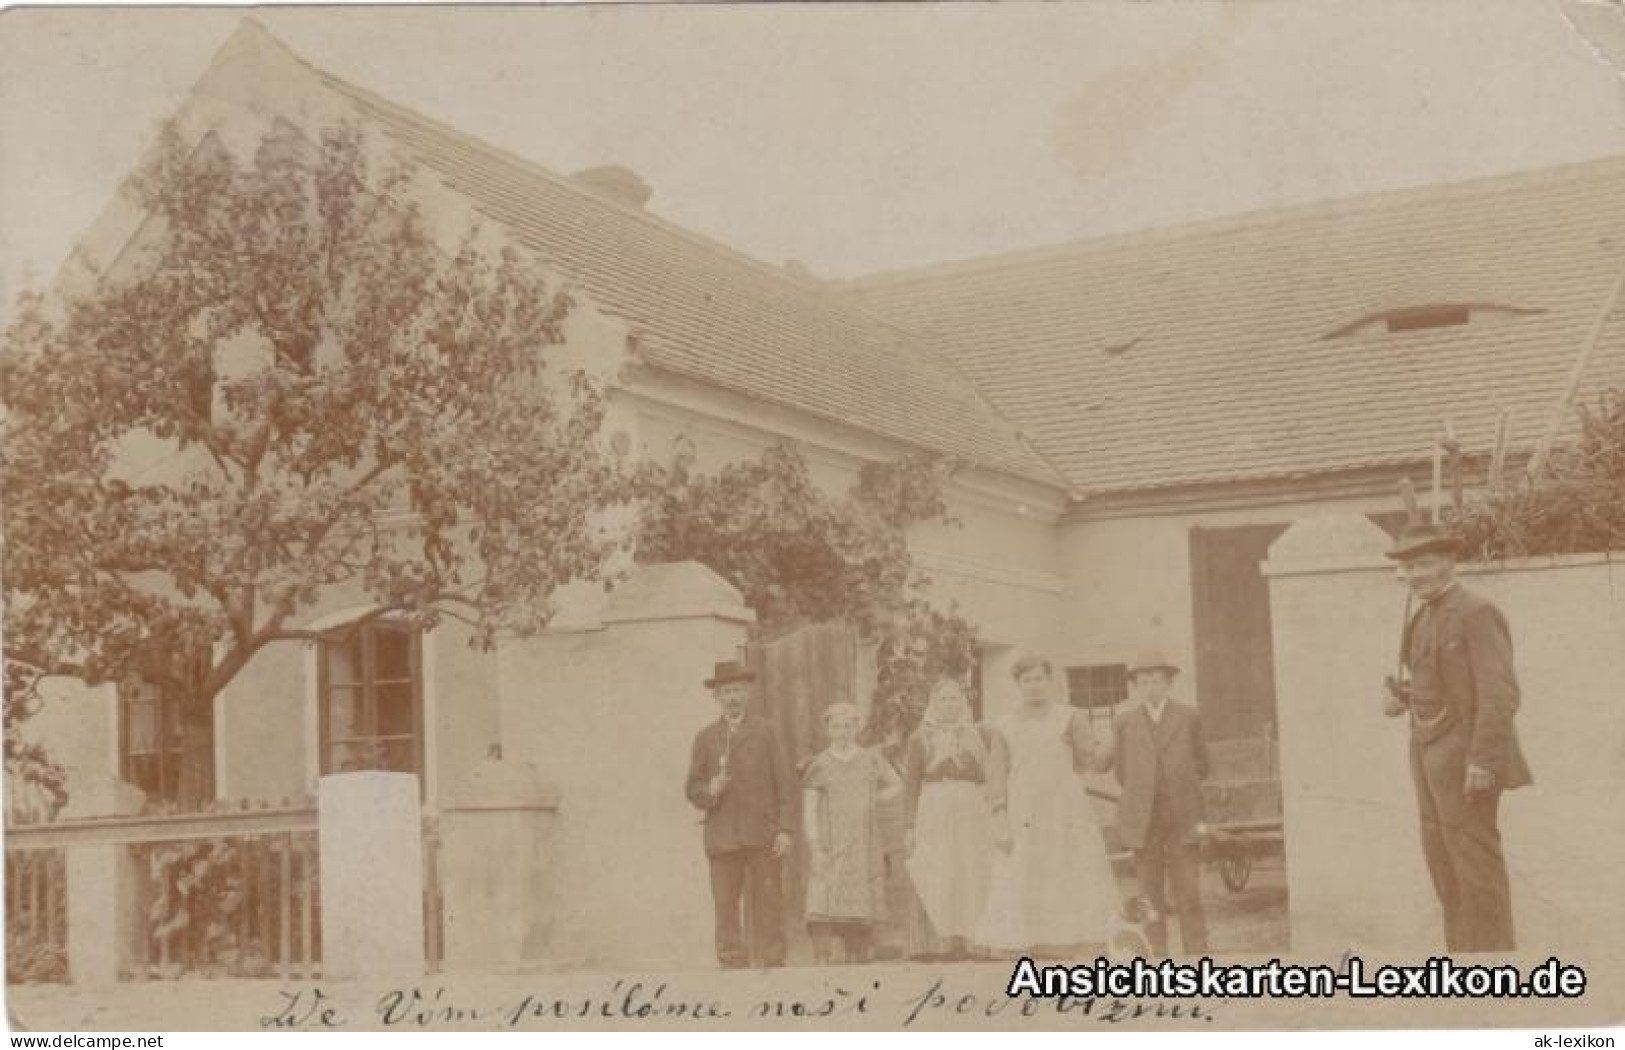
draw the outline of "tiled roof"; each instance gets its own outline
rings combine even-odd
[[[866,279],[848,285],[872,310],[930,339],[1081,491],[1104,492],[1306,475],[1425,461],[1441,423],[1448,420],[1468,451],[1488,452],[1500,408],[1510,410],[1513,450],[1530,448],[1546,425],[1595,316],[1625,265],[1625,158],[1612,158],[1528,173],[1306,206]],[[1357,324],[1393,309],[1443,303],[1484,304],[1465,325],[1389,333],[1385,323]],[[1581,390],[1625,383],[1625,315],[1615,310]]]
[[[643,209],[622,203],[304,64],[323,83],[492,220],[500,224],[586,292],[595,305],[631,324],[647,362],[656,368],[928,450],[942,452],[1000,471],[1058,486],[1062,481],[949,362],[831,288],[750,258],[669,223]]]

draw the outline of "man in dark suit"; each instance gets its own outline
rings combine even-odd
[[[716,663],[714,676],[705,682],[722,707],[722,718],[699,731],[694,740],[686,786],[687,799],[704,812],[704,839],[714,900],[717,960],[726,968],[744,968],[754,961],[769,968],[784,964],[785,950],[779,864],[792,845],[790,830],[799,786],[769,723],[746,714],[754,675],[738,661]],[[742,915],[747,883],[754,903],[752,947],[745,944]]]
[[[1532,784],[1532,776],[1515,735],[1514,716],[1520,700],[1508,621],[1494,604],[1459,585],[1454,574],[1460,539],[1438,526],[1415,526],[1404,530],[1391,553],[1421,608],[1407,622],[1400,659],[1408,680],[1390,680],[1384,710],[1392,718],[1408,713],[1411,722],[1410,763],[1418,799],[1424,854],[1442,908],[1446,948],[1453,952],[1514,950],[1515,942],[1508,878],[1497,825],[1500,792]]]
[[[1167,954],[1168,885],[1179,920],[1181,945],[1188,956],[1207,952],[1206,924],[1199,888],[1199,846],[1203,834],[1201,782],[1208,774],[1208,758],[1195,708],[1168,698],[1177,668],[1159,652],[1145,652],[1136,657],[1127,672],[1131,692],[1138,703],[1115,718],[1111,746],[1099,765],[1113,769],[1121,787],[1116,828],[1123,845],[1133,850],[1141,892],[1156,914],[1146,929],[1154,954]]]

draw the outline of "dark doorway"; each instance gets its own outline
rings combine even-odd
[[[1206,737],[1216,740],[1273,736],[1276,717],[1271,625],[1268,584],[1260,569],[1271,544],[1288,527],[1284,523],[1227,527],[1192,527],[1190,531],[1194,632],[1197,660],[1198,700]]]

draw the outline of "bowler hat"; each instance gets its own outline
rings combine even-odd
[[[754,680],[756,676],[752,671],[739,661],[731,660],[716,663],[712,678],[706,680],[704,684],[708,689],[732,682]]]
[[[1399,561],[1410,560],[1425,553],[1438,552],[1459,553],[1463,545],[1463,540],[1455,531],[1444,526],[1424,524],[1405,527],[1397,538],[1394,548],[1386,554],[1388,558]]]
[[[1179,668],[1166,658],[1162,652],[1155,650],[1145,650],[1138,653],[1127,669],[1126,674],[1131,678],[1143,672],[1158,670],[1167,671],[1170,675],[1179,673]]]

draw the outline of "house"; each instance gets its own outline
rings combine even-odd
[[[1447,424],[1481,468],[1504,410],[1515,450],[1526,452],[1557,406],[1584,336],[1625,258],[1625,158],[1341,201],[839,282],[761,262],[658,217],[658,190],[622,168],[563,176],[479,141],[306,64],[250,21],[225,44],[177,118],[188,137],[243,143],[277,120],[301,128],[354,119],[419,166],[426,211],[453,229],[478,216],[532,247],[580,296],[573,344],[634,365],[613,396],[612,423],[642,455],[665,458],[681,443],[711,468],[787,438],[802,443],[820,481],[841,487],[863,463],[923,449],[964,462],[948,493],[961,527],[920,526],[910,540],[941,601],[954,600],[983,633],[984,716],[1011,703],[1004,670],[1022,649],[1046,651],[1065,669],[1074,703],[1103,708],[1121,699],[1126,656],[1149,643],[1170,651],[1213,739],[1267,737],[1276,723],[1268,589],[1258,567],[1271,541],[1297,518],[1333,509],[1393,522],[1401,477],[1426,485],[1434,439]],[[683,697],[641,697],[637,711],[583,709],[624,695],[594,648],[605,624],[638,624],[628,603],[680,595],[705,613],[706,652],[643,639],[663,658],[693,669],[725,656],[750,616],[720,582],[678,567],[599,607],[584,603],[544,638],[485,657],[468,650],[452,626],[419,638],[378,620],[343,647],[283,643],[261,654],[219,699],[213,715],[214,791],[222,798],[282,798],[309,793],[355,737],[389,752],[391,767],[421,773],[424,810],[446,809],[492,753],[535,763],[559,794],[561,812],[645,821],[681,860],[703,913],[703,874],[679,790],[689,732],[709,714],[698,678],[642,677],[639,690],[692,680]],[[92,703],[56,704],[38,724],[80,774],[115,775],[163,796],[176,778],[162,696],[98,690]],[[590,872],[625,858],[566,820],[564,889],[598,886],[627,931],[649,919],[625,903],[648,888],[631,875],[596,883]],[[94,280],[129,261],[141,218],[116,201],[70,261],[63,282]],[[667,965],[705,957],[669,938],[645,954],[577,932],[583,958]],[[1581,389],[1625,383],[1625,322],[1613,317]],[[367,610],[360,595],[330,593],[304,628],[341,627]],[[605,786],[604,765],[631,739],[639,784]],[[343,698],[358,691],[371,698],[363,714]]]
[[[1402,476],[1427,491],[1430,448],[1447,425],[1483,468],[1502,410],[1509,414],[1511,450],[1527,453],[1549,422],[1593,321],[1625,261],[1625,162],[1616,158],[1523,174],[1293,208],[861,280],[849,290],[885,318],[929,339],[1062,472],[1074,493],[1055,528],[1060,572],[1067,584],[1065,661],[1073,666],[1111,665],[1143,634],[1160,634],[1192,674],[1210,734],[1254,736],[1272,719],[1270,628],[1259,562],[1276,534],[1310,510],[1358,510],[1391,521]],[[1625,383],[1625,319],[1614,314],[1580,390]]]

